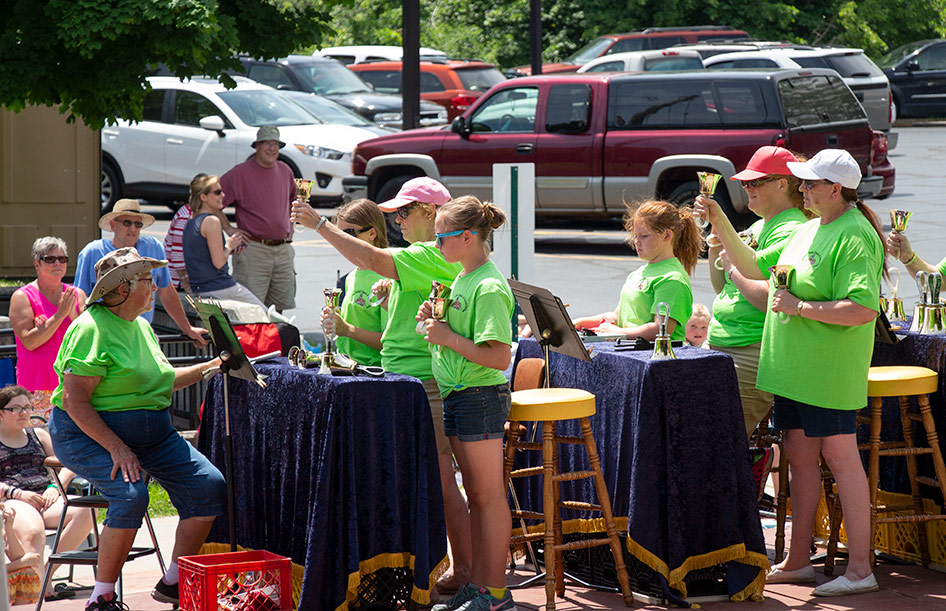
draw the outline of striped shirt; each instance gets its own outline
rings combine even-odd
[[[165,252],[168,262],[168,267],[171,279],[171,283],[176,289],[185,288],[180,285],[181,277],[186,275],[182,242],[183,230],[192,214],[191,208],[185,203],[172,218],[164,242]]]

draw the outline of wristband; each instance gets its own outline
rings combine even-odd
[[[802,309],[806,302],[804,300],[800,300],[797,305],[795,315],[800,317]]]
[[[47,490],[51,488],[57,488],[56,484],[54,483],[49,483],[46,488]]]
[[[327,220],[327,218],[323,216],[316,225],[314,229],[315,232],[318,232],[323,225]]]
[[[908,261],[902,263],[907,266],[908,266],[913,263],[916,258],[917,258],[917,254],[915,251],[913,255]]]

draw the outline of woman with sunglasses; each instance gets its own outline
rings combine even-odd
[[[813,583],[816,578],[809,556],[815,517],[821,490],[820,456],[824,457],[837,483],[848,539],[849,559],[845,574],[814,589],[815,596],[836,596],[869,592],[879,589],[870,564],[873,534],[870,530],[869,491],[856,440],[856,412],[866,405],[868,371],[874,343],[874,322],[879,309],[880,280],[885,270],[883,235],[878,217],[858,199],[857,188],[862,177],[858,164],[846,150],[824,149],[807,162],[787,163],[788,169],[800,180],[805,207],[818,217],[798,226],[778,252],[759,253],[758,261],[745,266],[746,257],[734,257],[737,268],[745,275],[761,275],[760,269],[776,264],[794,266],[794,275],[787,289],[770,289],[757,380],[758,387],[775,395],[773,425],[785,431],[784,446],[789,461],[793,517],[790,547],[787,558],[772,569],[766,581],[773,583]],[[728,250],[733,239],[719,235]]]
[[[388,319],[388,311],[383,301],[372,296],[372,287],[385,279],[373,270],[356,268],[345,276],[344,296],[339,313],[334,313],[328,308],[324,309],[321,316],[323,326],[333,325],[338,339],[336,344],[339,352],[349,356],[362,365],[381,366],[381,338]],[[387,236],[384,215],[375,203],[366,199],[359,199],[350,202],[338,209],[335,218],[335,225],[346,234],[381,249],[387,249]]]
[[[768,291],[767,281],[745,278],[733,265],[728,252],[716,236],[724,234],[728,242],[745,253],[777,249],[799,224],[807,221],[802,194],[799,190],[800,180],[791,174],[786,163],[799,161],[797,157],[786,149],[774,146],[764,146],[757,150],[743,171],[732,176],[731,180],[740,181],[748,196],[748,208],[761,218],[739,235],[714,200],[700,195],[695,209],[701,211],[712,207],[713,236],[708,239],[710,278],[717,295],[713,305],[713,316],[709,328],[710,348],[731,355],[735,365],[747,436],[751,436],[758,424],[772,410],[773,394],[757,389],[756,382]],[[768,278],[768,270],[760,269],[763,276]]]
[[[67,270],[68,257],[66,244],[61,238],[46,236],[34,241],[31,251],[37,278],[14,292],[11,298],[9,318],[15,335],[17,358],[17,384],[27,389],[33,396],[34,414],[48,420],[51,395],[59,381],[52,366],[70,323],[84,310],[85,293],[81,289],[61,282]]]
[[[371,270],[393,281],[387,294],[388,322],[381,336],[381,359],[384,370],[416,377],[423,382],[430,406],[436,440],[448,538],[453,556],[453,572],[441,578],[437,585],[440,594],[453,593],[468,581],[471,562],[470,520],[466,503],[455,480],[451,447],[443,431],[443,405],[438,386],[433,377],[430,351],[423,335],[417,333],[415,317],[420,306],[429,296],[432,280],[450,286],[462,267],[459,263],[448,263],[437,249],[434,221],[438,209],[452,198],[442,183],[428,177],[419,177],[406,182],[394,198],[378,205],[381,211],[394,213],[403,236],[410,246],[403,249],[382,249],[347,234],[321,216],[305,202],[293,202],[292,221],[313,229],[358,268]]]
[[[199,174],[190,183],[190,206],[194,213],[185,226],[182,235],[182,248],[188,281],[193,294],[224,300],[233,300],[259,307],[259,311],[241,316],[246,321],[267,321],[268,317],[264,304],[250,291],[230,276],[228,261],[230,254],[240,249],[246,242],[243,232],[237,232],[225,239],[220,220],[214,212],[223,210],[224,194],[217,176]]]

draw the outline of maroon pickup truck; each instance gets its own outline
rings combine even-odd
[[[625,212],[625,201],[659,197],[686,206],[698,192],[696,171],[721,173],[726,179],[742,169],[759,146],[777,144],[809,156],[824,148],[846,148],[859,162],[864,176],[860,189],[862,197],[884,197],[893,192],[895,171],[887,157],[884,133],[871,130],[862,107],[836,72],[822,69],[807,70],[585,74],[518,78],[496,85],[448,127],[411,130],[361,142],[353,155],[353,176],[342,180],[347,198],[367,197],[379,202],[393,196],[404,181],[423,174],[441,180],[454,195],[472,194],[482,199],[492,199],[492,164],[535,162],[537,216],[620,216]],[[737,183],[724,179],[717,191],[717,199],[737,225],[746,225],[756,217],[747,212],[747,196]]]

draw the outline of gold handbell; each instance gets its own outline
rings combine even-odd
[[[705,172],[697,172],[699,183],[700,193],[707,196],[712,196],[715,192],[717,184],[722,177],[720,174]]]
[[[314,182],[315,181],[306,179],[296,178],[295,181],[297,199],[304,202],[308,202]]]
[[[879,296],[879,301],[880,311],[886,315],[888,308],[888,300],[882,292]]]
[[[651,358],[653,360],[662,360],[675,359],[670,336],[667,332],[667,324],[669,317],[669,305],[665,302],[661,302],[657,304],[657,310],[658,332],[654,344],[654,351]]]
[[[940,304],[926,306],[926,315],[920,333],[928,335],[938,334],[942,334],[946,333],[946,325],[944,325],[944,306]]]
[[[890,322],[905,322],[906,320],[905,312],[902,300],[898,298],[893,297],[887,300],[885,311]]]
[[[890,209],[889,212],[891,220],[891,229],[894,231],[901,232],[905,231],[909,219],[912,215],[912,212],[898,209]]]

